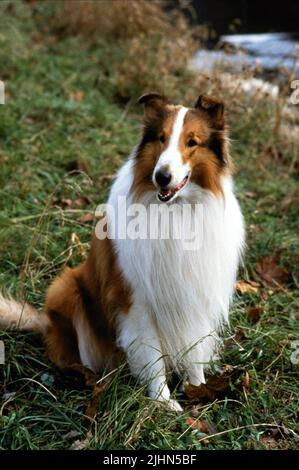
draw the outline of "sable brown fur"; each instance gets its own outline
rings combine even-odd
[[[78,267],[73,269],[67,268],[57,277],[49,288],[46,299],[45,311],[50,320],[50,324],[46,337],[47,350],[50,358],[60,367],[67,367],[73,363],[80,362],[76,332],[74,328],[76,317],[83,316],[93,333],[94,340],[103,357],[102,367],[106,367],[108,362],[118,353],[115,341],[116,337],[115,312],[121,307],[122,312],[128,311],[131,303],[129,289],[125,284],[117,264],[111,241],[109,239],[99,240],[94,236],[89,255],[86,261]]]

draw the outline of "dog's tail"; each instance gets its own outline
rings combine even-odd
[[[44,335],[45,335],[49,324],[48,317],[44,313],[40,313],[32,306],[24,302],[19,302],[10,298],[4,298],[0,293],[0,330],[17,330],[30,331]]]

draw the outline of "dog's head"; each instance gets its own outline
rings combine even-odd
[[[143,95],[139,99],[139,103],[144,104],[145,110],[144,127],[141,141],[137,149],[135,160],[133,190],[138,197],[147,191],[155,191],[160,201],[169,202],[180,196],[187,197],[193,183],[203,189],[211,191],[216,195],[221,194],[221,176],[230,171],[231,164],[228,149],[228,140],[227,131],[224,120],[224,106],[222,102],[209,96],[199,96],[194,107],[190,109],[180,105],[171,105],[166,98],[156,93]]]

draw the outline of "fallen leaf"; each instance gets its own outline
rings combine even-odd
[[[192,418],[187,418],[186,421],[187,426],[191,428],[192,430],[196,430],[203,434],[207,436],[207,439],[205,439],[205,436],[200,436],[200,440],[202,444],[208,444],[209,442],[208,436],[211,435],[217,434],[217,431],[215,427],[207,420],[200,420]]]
[[[196,430],[200,432],[200,437],[202,444],[207,445],[209,442],[207,438],[207,434],[205,431],[204,421],[194,420],[192,418],[188,418],[186,421],[186,423],[192,430]]]
[[[203,400],[212,401],[219,397],[227,395],[232,393],[232,389],[236,387],[242,390],[243,388],[243,383],[244,379],[248,381],[248,387],[249,385],[249,378],[246,378],[246,371],[240,368],[227,366],[222,372],[220,376],[209,376],[207,379],[206,384],[202,384],[198,386],[190,384],[185,385],[185,392],[188,398],[193,401],[201,401]]]
[[[80,102],[82,101],[85,95],[83,91],[79,90],[77,90],[69,93],[69,100],[73,101]]]
[[[101,384],[96,384],[94,388],[93,387],[92,397],[86,409],[84,415],[93,420],[95,417],[97,413],[99,404],[101,397],[103,394],[108,388],[111,382],[107,380],[100,383]]]
[[[87,213],[83,215],[82,215],[79,220],[79,222],[83,223],[87,223],[92,222],[95,220],[95,215],[92,213]]]
[[[206,423],[207,422],[196,419],[191,418],[187,418],[186,421],[187,426],[192,428],[194,430],[198,430],[203,433],[207,433],[207,430]]]
[[[187,418],[186,423],[188,426],[195,430],[198,430],[203,433],[209,434],[213,434],[217,433],[217,431],[215,427],[207,420],[200,420],[191,418]]]
[[[83,378],[85,386],[90,387],[95,387],[97,382],[97,378],[96,374],[86,367],[79,363],[75,363],[70,365],[63,369],[69,374],[67,375],[79,376],[82,381]]]
[[[278,253],[272,256],[267,256],[263,258],[257,262],[256,269],[264,285],[271,287],[280,287],[284,285],[288,282],[290,275],[288,271],[284,267],[280,266],[280,254]]]
[[[188,399],[194,401],[198,401],[205,400],[212,401],[215,399],[216,395],[214,391],[209,389],[206,384],[202,384],[198,386],[195,386],[191,384],[187,384],[184,390]]]
[[[256,307],[252,307],[248,308],[247,313],[248,318],[253,322],[256,323],[259,319],[263,312],[263,308],[258,306]]]
[[[261,286],[257,283],[253,281],[248,281],[239,280],[236,284],[236,290],[242,294],[247,293],[253,293],[255,294],[259,292],[259,287]]]

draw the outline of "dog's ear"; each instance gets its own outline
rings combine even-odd
[[[145,112],[146,116],[150,117],[162,111],[167,103],[168,103],[168,99],[166,97],[155,92],[151,93],[144,94],[138,99],[138,103],[144,105]]]
[[[200,110],[206,114],[210,119],[213,126],[217,129],[223,129],[224,125],[224,106],[223,102],[213,97],[205,95],[200,95],[196,101],[195,108]]]
[[[138,102],[139,104],[143,104],[146,106],[155,106],[164,105],[168,103],[168,101],[166,97],[162,95],[155,92],[151,92],[153,93],[146,93],[139,97]]]

